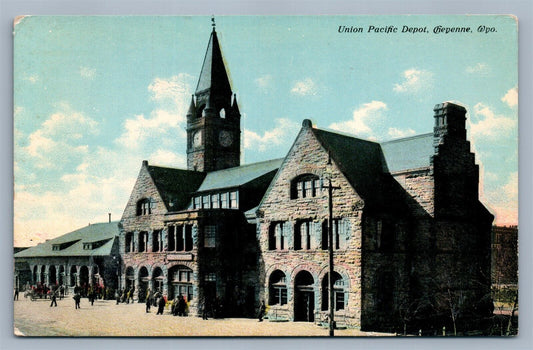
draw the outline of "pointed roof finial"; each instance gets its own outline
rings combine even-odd
[[[211,19],[212,23],[213,31],[214,33],[216,27],[215,18],[213,14]]]

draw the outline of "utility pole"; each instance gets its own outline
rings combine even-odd
[[[328,242],[329,264],[329,274],[328,272],[329,282],[329,336],[332,337],[334,336],[335,323],[334,318],[335,299],[334,288],[334,251],[333,244],[334,246],[333,233],[333,189],[340,189],[340,187],[334,187],[332,184],[331,175],[328,183],[328,206],[329,210],[328,231]],[[332,164],[329,161],[328,164]]]

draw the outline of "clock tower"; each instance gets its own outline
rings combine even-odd
[[[213,20],[213,30],[210,37],[195,93],[192,97],[187,117],[187,166],[188,170],[207,172],[233,167],[240,166],[240,114],[235,95],[232,91],[224,63]]]

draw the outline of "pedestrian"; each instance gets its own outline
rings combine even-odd
[[[166,302],[163,296],[161,296],[158,301],[158,310],[156,315],[163,315],[165,304],[166,306]]]
[[[64,285],[61,285],[59,288],[59,297],[61,301],[63,297],[64,299],[65,290]]]
[[[134,301],[134,296],[135,288],[133,285],[130,290],[130,294],[129,296],[131,299],[132,305]]]
[[[56,291],[51,291],[51,296],[50,294],[51,302],[50,306],[51,308],[54,304],[56,308],[57,306],[57,299],[56,301],[57,296]]]
[[[146,309],[146,313],[150,313],[151,303],[149,298],[147,294],[147,296],[145,301]],[[149,292],[148,293],[149,295]]]
[[[117,289],[115,292],[116,305],[118,305],[120,301],[121,291]]]
[[[265,301],[263,300],[260,308],[258,317],[258,321],[261,322],[263,321],[263,318],[265,314],[266,308]]]
[[[132,289],[128,290],[126,296],[126,301],[125,301],[128,305],[129,303],[130,296],[131,290]]]
[[[178,315],[179,316],[187,316],[185,315],[186,303],[184,299],[183,296],[180,295],[178,299],[177,311]]]
[[[90,291],[89,297],[91,304],[92,307],[93,305],[96,297],[96,293],[95,290],[91,290],[93,291]]]
[[[14,301],[17,300],[18,300],[19,296],[19,289],[20,288],[16,287],[14,289]]]
[[[75,309],[77,309],[81,308],[80,303],[81,297],[79,293],[76,293],[73,298],[75,301]]]

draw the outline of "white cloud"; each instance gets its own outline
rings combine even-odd
[[[179,154],[163,149],[159,149],[152,153],[149,157],[150,164],[162,166],[176,167],[181,168],[186,168],[187,164],[186,162],[186,158],[183,151]]]
[[[490,203],[490,209],[495,215],[495,224],[502,225],[516,225],[518,222],[518,198],[519,194],[518,189],[518,172],[511,172],[508,177],[507,182],[502,185],[495,186],[495,188],[491,190],[485,191],[485,195],[487,198],[486,203]]]
[[[387,110],[387,106],[384,102],[378,101],[371,101],[370,103],[366,103],[353,111],[352,119],[347,121],[330,124],[329,128],[343,132],[345,132],[361,136],[373,136],[371,126],[376,120],[382,117],[382,112]]]
[[[262,89],[266,89],[270,87],[272,84],[273,79],[272,76],[267,74],[268,75],[264,75],[254,80],[255,84],[260,88]]]
[[[501,100],[507,104],[510,108],[517,106],[518,102],[518,89],[519,88],[515,87],[511,89],[510,89]]]
[[[21,156],[28,155],[33,161],[33,165],[38,168],[50,168],[59,163],[64,163],[68,160],[72,159],[88,152],[88,146],[82,142],[85,135],[98,133],[98,123],[78,112],[74,111],[66,104],[60,106],[62,110],[53,114],[42,124],[40,128],[28,136],[28,142],[27,146],[21,148],[22,153]],[[22,141],[19,137],[16,144],[20,144]]]
[[[405,79],[402,83],[394,85],[393,90],[399,93],[415,93],[426,90],[432,85],[433,75],[431,72],[423,70],[413,68],[407,70],[403,72],[403,76]]]
[[[316,95],[317,91],[317,87],[314,81],[310,78],[309,78],[304,79],[304,80],[296,82],[293,86],[291,90],[291,93],[302,96],[311,95]]]
[[[393,127],[391,128],[389,128],[387,133],[389,137],[394,138],[401,138],[411,136],[416,134],[415,130],[409,128],[407,129],[400,129]]]
[[[485,74],[489,72],[489,68],[488,64],[480,62],[472,66],[468,66],[465,70],[467,73],[472,74]]]
[[[274,129],[268,130],[261,135],[253,131],[244,128],[244,149],[250,149],[252,148],[257,149],[261,152],[266,151],[270,146],[283,144],[289,140],[293,141],[293,134],[300,129],[298,123],[295,122],[288,119],[281,118],[276,120],[276,125]]]
[[[470,127],[472,138],[475,139],[479,137],[484,137],[493,139],[495,138],[507,136],[516,129],[517,121],[514,119],[500,115],[496,115],[490,107],[478,102],[474,107],[474,112],[470,121],[471,127]]]
[[[185,138],[185,134],[181,126],[186,120],[186,115],[190,100],[190,76],[185,74],[181,74],[168,79],[158,78],[154,79],[147,89],[151,92],[151,99],[156,102],[157,106],[147,118],[143,115],[138,115],[124,121],[124,130],[122,135],[115,141],[122,146],[131,149],[139,149],[149,142],[156,144],[171,144],[175,143],[177,137]]]
[[[89,79],[93,79],[96,73],[96,69],[88,67],[83,66],[81,67],[80,68],[80,73],[81,77]]]

